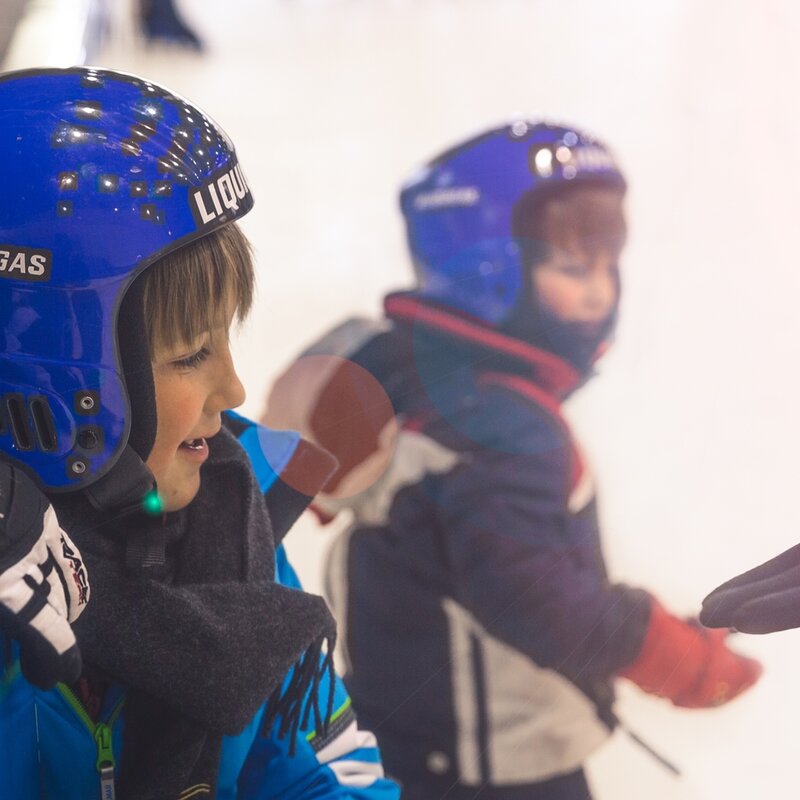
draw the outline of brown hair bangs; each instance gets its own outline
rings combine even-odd
[[[569,185],[547,193],[530,193],[522,198],[513,210],[512,223],[513,235],[538,249],[539,256],[543,258],[551,247],[571,247],[587,250],[610,247],[617,248],[623,246],[628,232],[622,205],[625,189],[587,182],[580,185]]]
[[[143,303],[146,326],[151,354],[155,348],[170,348],[180,344],[192,344],[206,331],[220,326],[222,317],[235,307],[235,318],[239,323],[245,318],[252,304],[255,281],[251,246],[238,226],[233,222],[165,256],[146,271]]]

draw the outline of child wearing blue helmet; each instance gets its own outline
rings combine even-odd
[[[270,432],[230,412],[245,396],[229,354],[228,330],[249,308],[255,283],[249,245],[235,222],[253,206],[250,190],[227,135],[198,108],[155,84],[119,72],[79,68],[36,70],[0,75],[0,160],[5,182],[0,204],[0,750],[2,797],[122,800],[261,797],[394,798],[398,790],[384,778],[373,736],[358,730],[346,692],[331,670],[334,622],[321,598],[302,593],[278,543],[282,535],[331,469],[333,461],[292,434]],[[300,462],[307,479],[303,484],[283,480]]]
[[[330,559],[329,590],[342,622],[346,681],[363,718],[377,733],[388,768],[413,799],[586,800],[591,796],[581,765],[615,728],[613,683],[623,677],[681,707],[712,707],[731,700],[757,680],[760,666],[728,649],[724,636],[670,615],[648,591],[610,582],[604,567],[592,476],[560,410],[563,400],[588,379],[614,328],[620,292],[619,261],[626,240],[625,179],[605,145],[574,128],[520,119],[465,141],[428,163],[404,186],[400,200],[417,277],[416,289],[387,296],[384,320],[350,320],[313,345],[274,385],[265,419],[290,421],[337,456],[341,465],[316,504],[324,515],[348,509],[353,523],[337,540]]]

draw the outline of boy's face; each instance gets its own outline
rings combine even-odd
[[[188,505],[198,492],[200,484],[200,468],[209,455],[207,440],[221,430],[221,412],[242,405],[246,394],[232,363],[228,335],[232,312],[215,328],[205,333],[194,342],[155,348],[153,364],[157,418],[157,427],[154,445],[146,463],[154,474],[165,511],[175,511]]]
[[[583,188],[546,205],[543,210],[543,234],[548,247],[548,256],[533,267],[532,282],[537,302],[562,321],[576,326],[577,331],[589,337],[600,332],[615,310],[619,300],[620,286],[618,264],[625,241],[625,222],[622,193],[611,189]]]

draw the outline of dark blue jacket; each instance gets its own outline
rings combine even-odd
[[[328,570],[329,594],[337,615],[347,668],[345,679],[362,718],[377,735],[390,773],[412,781],[428,774],[471,785],[524,785],[575,771],[614,728],[612,683],[615,673],[635,659],[643,641],[651,600],[645,592],[609,582],[602,555],[592,479],[559,409],[562,400],[583,378],[556,357],[405,295],[387,298],[387,321],[350,320],[313,346],[311,354],[335,353],[360,365],[378,379],[392,403],[400,429],[387,470],[377,482],[354,497],[326,500],[321,507],[326,514],[349,508],[354,522],[333,547]],[[318,406],[310,416],[321,444],[337,423]]]

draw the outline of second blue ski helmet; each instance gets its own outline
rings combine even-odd
[[[141,316],[119,321],[124,296],[138,274],[160,257],[241,217],[253,206],[252,197],[231,143],[221,128],[197,107],[163,87],[131,75],[89,68],[27,70],[0,75],[0,168],[4,180],[0,200],[0,456],[16,460],[36,475],[46,490],[55,492],[89,488],[119,462],[127,446],[131,428],[131,385],[138,377],[125,374],[118,326],[126,327],[123,336],[147,353]],[[145,381],[152,381],[148,360]]]
[[[400,202],[418,280],[417,295],[470,315],[492,326],[499,326],[510,317],[526,288],[521,242],[515,238],[512,223],[515,206],[525,199],[573,185],[601,185],[625,190],[625,179],[606,145],[576,128],[528,120],[517,120],[479,134],[444,152],[414,174],[401,190]]]

